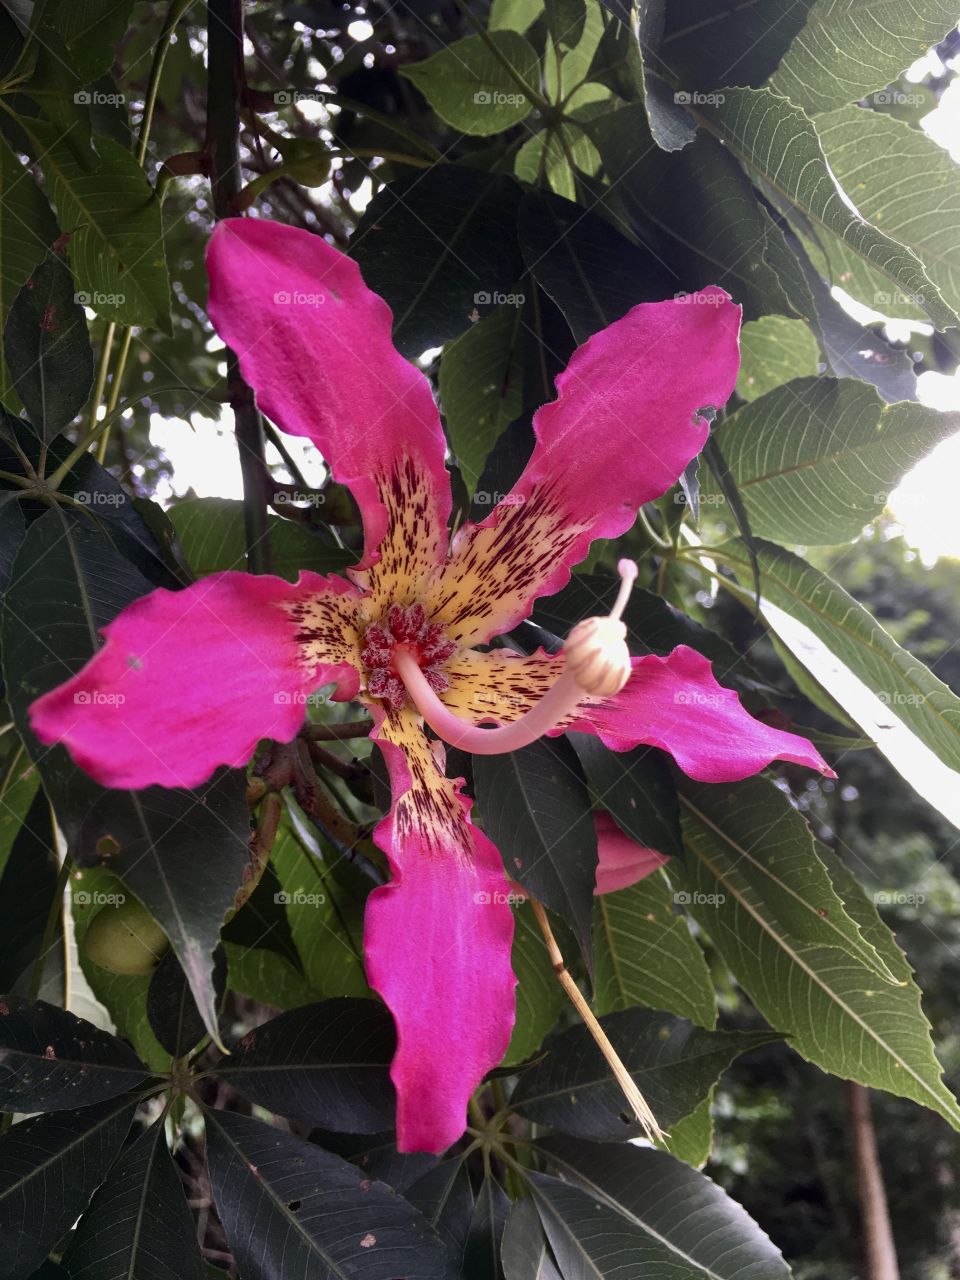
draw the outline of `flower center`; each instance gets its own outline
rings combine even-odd
[[[382,700],[398,711],[407,702],[407,690],[394,665],[394,655],[398,646],[413,657],[433,692],[440,693],[450,688],[450,678],[441,665],[456,651],[457,645],[448,639],[441,625],[429,621],[422,604],[414,603],[407,606],[396,604],[390,606],[380,622],[366,628],[360,657],[367,674],[367,690],[369,694]]]

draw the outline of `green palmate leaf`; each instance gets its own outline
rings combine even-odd
[[[402,68],[402,74],[414,83],[442,119],[463,133],[480,136],[489,136],[516,125],[528,115],[533,105],[523,86],[536,87],[539,77],[539,60],[535,50],[521,35],[508,29],[489,33],[488,41],[475,34],[454,42],[422,62]]]
[[[198,578],[225,570],[244,570],[246,565],[246,544],[242,501],[216,498],[194,498],[174,504],[167,512],[189,566]],[[354,561],[355,557],[343,549],[327,542],[317,533],[311,533],[298,524],[278,517],[269,517],[271,572],[290,581],[295,580],[301,570],[306,569],[325,574],[339,571]]]
[[[317,1146],[243,1116],[222,1112],[206,1113],[209,1170],[214,1197],[226,1235],[241,1270],[261,1280],[311,1280],[315,1277],[367,1277],[376,1280],[405,1275],[421,1280],[455,1280],[457,1272],[443,1245],[418,1211],[382,1183],[372,1181],[363,1171]]]
[[[563,1280],[546,1237],[533,1199],[528,1197],[514,1203],[505,1228],[501,1246],[501,1259],[505,1280]]]
[[[527,192],[520,207],[518,230],[524,261],[546,293],[557,303],[579,343],[625,314],[635,303],[662,298],[677,290],[676,279],[653,253],[636,245],[599,216],[555,195],[542,192]]]
[[[76,303],[73,279],[60,258],[51,255],[32,272],[10,309],[4,332],[4,352],[11,381],[35,429],[44,441],[50,441],[72,420],[86,402],[93,380],[93,356],[83,308]]]
[[[449,441],[458,461],[469,494],[473,496],[488,454],[507,425],[519,416],[523,407],[523,372],[520,349],[522,338],[522,298],[517,306],[500,306],[445,347],[441,360],[439,380],[440,397]]]
[[[664,876],[658,871],[637,884],[623,890],[598,896],[594,908],[594,960],[595,964],[594,1007],[602,1014],[639,1005],[666,1010],[709,1028],[716,1023],[716,1006],[713,985],[703,954],[691,934],[686,919],[674,910],[674,895]]]
[[[850,380],[813,377],[792,381],[745,406],[726,420],[718,436],[755,534],[779,541],[811,545],[839,543],[857,538],[866,524],[883,510],[890,492],[908,470],[945,437],[960,428],[960,414],[943,414],[915,403],[885,404],[871,386]]]
[[[956,6],[948,0],[883,0],[866,6],[856,0],[816,0],[807,13],[805,25],[795,38],[769,81],[770,87],[812,113],[828,110],[860,99],[871,90],[883,89],[957,24]]]
[[[156,1122],[124,1150],[82,1217],[62,1259],[72,1280],[203,1280],[203,1267],[194,1221],[184,1195],[183,1184],[168,1151],[163,1118]]]
[[[307,1121],[330,1130],[357,1133],[381,1133],[393,1124],[394,1098],[387,1070],[395,1049],[395,1034],[390,1016],[384,1006],[374,1001],[343,998],[288,1011],[249,1033],[216,1069],[219,1075],[258,1104],[280,1114]]]
[[[711,1090],[697,1108],[673,1127],[665,1144],[673,1156],[696,1168],[702,1168],[710,1156],[713,1142],[713,1121],[711,1106],[715,1090]]]
[[[42,1001],[30,1002],[8,994],[0,1002],[0,1109],[15,1112],[58,1111],[91,1105],[132,1090],[146,1079],[148,1071],[124,1042],[72,1014]]]
[[[260,1002],[284,1010],[309,1003],[314,996],[301,971],[281,954],[265,948],[233,943],[225,938],[224,947],[228,963],[229,984],[231,988]]]
[[[403,1189],[405,1198],[418,1209],[443,1241],[452,1257],[457,1261],[462,1258],[475,1208],[475,1200],[468,1163],[463,1158],[453,1157],[442,1162]]]
[[[0,1236],[5,1244],[0,1259],[0,1280],[23,1280],[43,1261],[52,1247],[78,1217],[116,1157],[133,1118],[136,1102],[122,1097],[73,1111],[37,1116],[17,1124],[0,1139]]]
[[[761,613],[778,638],[918,792],[960,827],[960,700],[923,663],[901,647],[859,603],[829,577],[791,553],[761,540],[757,546],[763,585]],[[743,582],[747,559],[741,549],[729,543],[723,555]]]
[[[133,0],[53,0],[44,7],[44,22],[62,37],[82,77],[89,81],[96,79],[109,70],[113,62],[115,46],[127,31]]]
[[[403,354],[412,359],[469,329],[479,307],[489,306],[498,294],[507,294],[520,274],[521,264],[516,242],[516,222],[520,188],[511,178],[456,165],[438,165],[429,171],[387,184],[371,201],[351,239],[351,252],[360,264],[367,285],[386,299],[394,313],[394,340]]]
[[[69,254],[80,300],[105,318],[121,324],[149,324],[169,333],[169,286],[164,257],[160,204],[144,172],[126,149],[107,137],[96,138],[98,153],[79,153],[65,144],[54,124],[21,116],[18,122],[42,158],[42,167],[59,216],[60,228],[70,234]]]
[[[920,129],[914,128],[890,115],[850,106],[818,116],[817,129],[826,157],[837,179],[866,219],[915,252],[950,307],[960,308],[960,174],[952,157]],[[822,245],[833,282],[866,304],[887,315],[923,318],[922,306],[882,278],[857,273],[859,264],[832,239]]]
[[[295,812],[296,834],[284,827],[274,845],[272,861],[281,885],[282,902],[308,987],[314,999],[344,995],[365,996],[370,995],[363,964],[363,919],[366,896],[374,884],[350,862],[318,842],[315,830]]]
[[[741,361],[736,388],[737,394],[749,402],[793,379],[817,374],[820,357],[817,341],[808,325],[802,321],[776,315],[770,315],[744,324],[741,331]]]
[[[579,757],[596,803],[611,813],[622,830],[639,844],[653,848],[665,856],[683,856],[675,787],[664,757],[653,748],[639,747],[623,752],[610,751],[592,734],[572,733],[567,736]]]
[[[707,931],[734,976],[769,1023],[788,1036],[798,1053],[828,1072],[907,1097],[938,1112],[955,1127],[960,1128],[960,1108],[943,1084],[917,990],[903,961],[895,962],[889,937],[880,957],[898,982],[886,982],[849,950],[791,933],[768,904],[755,880],[744,872],[744,849],[732,807],[722,814],[723,798],[699,796],[696,809],[686,808],[684,826],[688,856],[682,868],[676,863],[670,869],[690,894],[690,911]],[[760,863],[779,856],[783,833],[794,814],[786,809],[779,820],[768,820],[764,830],[757,828],[750,856]],[[729,791],[738,812],[744,805],[738,789]],[[875,917],[871,933],[885,929]],[[867,939],[874,953],[882,950]],[[867,916],[860,903],[857,916]],[[838,876],[837,887],[846,888]]]
[[[0,330],[5,325],[7,316],[15,297],[34,269],[41,263],[57,237],[57,225],[49,205],[29,171],[22,166],[5,143],[0,139],[0,191],[4,192],[0,206]],[[4,367],[0,364],[0,397],[5,397],[9,385]]]
[[[28,707],[36,697],[68,678],[99,646],[98,632],[120,609],[148,591],[150,585],[98,532],[87,516],[76,517],[57,507],[32,523],[17,558],[3,622],[4,673],[14,720],[37,765],[74,859],[81,865],[95,865],[106,855],[113,870],[161,925],[179,956],[210,1034],[217,1036],[215,994],[212,982],[212,958],[222,922],[248,862],[249,817],[245,801],[245,779],[241,771],[220,771],[203,789],[193,792],[155,787],[145,791],[106,792],[75,767],[63,747],[43,748],[29,728]]]
[[[669,295],[715,283],[729,290],[750,319],[773,310],[791,316],[812,314],[812,306],[785,245],[783,235],[757,200],[750,179],[718,140],[704,135],[680,154],[668,155],[653,145],[641,106],[633,104],[599,118],[590,131],[603,158],[605,169],[639,236],[646,242],[652,231],[657,238],[655,245],[676,273]]]
[[[500,1260],[502,1239],[510,1208],[510,1201],[488,1169],[477,1193],[476,1201],[469,1225],[460,1272],[462,1280],[504,1280]]]
[[[697,106],[697,114],[757,180],[769,186],[775,194],[789,201],[820,231],[838,237],[848,249],[890,279],[899,288],[919,299],[931,319],[941,328],[957,324],[957,316],[945,302],[915,254],[862,219],[844,201],[829,171],[814,125],[801,109],[769,90],[726,89],[719,104]]]
[[[152,1030],[158,1041],[173,1058],[185,1058],[200,1042],[206,1033],[204,1022],[191,992],[189,982],[175,953],[168,950],[151,976],[146,1002],[148,1019]],[[219,946],[214,955],[213,985],[217,996],[218,1006],[222,1005],[226,983],[226,956]]]
[[[544,11],[543,0],[493,0],[490,10],[488,29],[491,33],[501,31],[515,31],[523,35]]]
[[[874,385],[887,403],[917,399],[917,380],[909,353],[891,346],[876,329],[864,327],[850,315],[833,296],[832,291],[810,259],[803,244],[791,231],[786,236],[814,303],[812,322],[830,369],[841,378],[856,378]]]
[[[663,1152],[626,1145],[614,1148],[550,1137],[538,1144],[557,1173],[577,1186],[570,1187],[554,1179],[535,1178],[534,1197],[564,1276],[614,1277],[640,1275],[646,1280],[740,1280],[755,1276],[764,1280],[789,1280],[790,1271],[775,1246],[745,1211],[709,1179]]]
[[[808,825],[783,791],[766,778],[756,777],[732,786],[698,784],[685,779],[679,785],[682,815],[686,822],[691,817],[737,852],[737,875],[763,903],[766,913],[798,940],[843,948],[883,982],[895,983],[898,979],[850,917],[833,886],[827,867],[818,855]],[[681,899],[690,906],[690,895],[680,894]],[[775,843],[767,834],[776,829]]]
[[[564,1004],[565,998],[549,959],[543,938],[528,904],[520,904],[515,909],[515,929],[511,964],[518,981],[516,996],[516,1022],[502,1065],[510,1065],[521,1062],[536,1052],[545,1036],[554,1025]]]
[[[56,905],[59,882],[59,862],[57,857],[49,803],[42,791],[35,791],[30,807],[13,839],[0,873],[0,991],[24,992],[30,989],[35,965],[39,964],[45,978],[49,967],[59,969],[62,961],[62,929],[58,918],[56,934],[46,954],[41,958],[41,949],[51,911]]]
[[[539,742],[509,754],[474,757],[474,784],[481,826],[502,853],[508,874],[571,924],[589,966],[591,954],[591,916],[598,850],[589,797],[574,751],[561,739]]]
[[[774,21],[768,6],[752,5],[733,10],[718,5],[712,0],[673,0],[665,6],[665,30],[661,45],[661,57],[671,69],[678,84],[686,90],[709,90],[733,83],[760,85],[775,69],[794,36],[803,25],[804,17],[813,0],[801,0],[789,7],[778,10]]]
[[[736,1057],[777,1037],[769,1032],[740,1032],[708,1031],[668,1014],[637,1007],[606,1015],[600,1023],[662,1126],[667,1129],[701,1105],[719,1076]],[[573,1136],[606,1142],[617,1142],[643,1134],[639,1123],[625,1111],[622,1092],[587,1027],[575,1026],[550,1038],[546,1057],[522,1076],[512,1097],[513,1109],[537,1124],[549,1125]]]
[[[37,794],[39,786],[39,776],[28,757],[22,752],[7,765],[9,772],[0,787],[0,874],[5,866]]]
[[[664,32],[666,5],[664,0],[641,0],[636,7],[636,37],[641,54],[641,71],[644,103],[653,140],[665,151],[674,151],[684,148],[694,140],[696,124],[683,102],[684,95],[676,93],[662,76],[667,69],[661,57],[661,48]],[[632,35],[633,21],[627,23]]]

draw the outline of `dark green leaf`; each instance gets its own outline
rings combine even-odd
[[[637,1007],[606,1015],[600,1023],[664,1129],[668,1129],[701,1103],[720,1075],[736,1057],[777,1037],[769,1032],[708,1031],[668,1014]],[[551,1038],[547,1056],[522,1076],[512,1097],[512,1108],[535,1123],[552,1126],[572,1136],[613,1143],[641,1135],[643,1129],[629,1115],[623,1094],[588,1029],[580,1024]]]
[[[488,455],[505,428],[518,417],[523,407],[523,384],[520,348],[526,335],[522,327],[522,306],[500,306],[445,347],[440,364],[439,391],[448,437],[469,494],[473,496]]]
[[[243,772],[220,771],[209,784],[194,793],[157,787],[141,792],[108,792],[97,786],[71,762],[64,748],[42,748],[29,728],[27,708],[35,698],[69,677],[98,648],[98,632],[121,608],[149,590],[149,584],[97,533],[88,518],[50,510],[31,526],[15,564],[15,582],[8,593],[3,632],[4,674],[17,727],[35,759],[75,860],[84,865],[95,864],[107,849],[111,867],[163,927],[183,964],[209,1032],[216,1037],[216,1001],[211,977],[212,957],[223,918],[232,903],[248,858],[249,821]]]
[[[13,841],[0,878],[0,991],[18,991],[29,987],[34,965],[38,960],[46,926],[57,892],[59,865],[55,850],[55,837],[52,829],[49,803],[42,791],[38,791]],[[53,943],[62,942],[62,931],[58,929]]]
[[[640,1275],[647,1280],[789,1280],[790,1271],[775,1246],[744,1210],[706,1177],[662,1152],[626,1145],[614,1148],[550,1137],[539,1144],[558,1173],[583,1189],[583,1195],[564,1195],[562,1183],[537,1177],[535,1197],[564,1276],[580,1273],[566,1269],[566,1258],[595,1258],[602,1269],[589,1273],[595,1276]]]
[[[515,1203],[506,1224],[501,1246],[501,1259],[505,1280],[563,1280],[555,1262],[533,1199],[528,1197]]]
[[[456,1270],[440,1241],[417,1210],[384,1185],[367,1179],[359,1169],[318,1147],[249,1118],[226,1112],[206,1113],[208,1158],[213,1195],[229,1242],[241,1270],[261,1280],[388,1280],[402,1275],[410,1280],[455,1280]]]
[[[800,108],[769,90],[725,89],[718,104],[698,106],[697,113],[756,178],[795,206],[824,233],[837,236],[854,253],[888,277],[898,287],[916,298],[939,328],[958,324],[957,317],[941,296],[914,253],[863,220],[844,202],[829,169],[813,124]]]
[[[25,282],[10,310],[4,333],[4,351],[11,379],[32,423],[43,439],[49,441],[73,419],[86,402],[93,381],[93,357],[83,309],[76,301],[73,278],[61,259],[49,255]]]
[[[164,1120],[158,1120],[123,1151],[83,1215],[62,1259],[71,1280],[203,1280],[203,1266],[193,1217],[185,1199],[183,1186],[167,1149]]]
[[[421,1213],[446,1246],[451,1258],[458,1260],[462,1258],[475,1208],[475,1200],[467,1162],[457,1156],[443,1161],[406,1188],[404,1195]]]
[[[883,510],[889,495],[911,466],[960,426],[960,414],[943,413],[909,402],[886,406],[873,387],[847,379],[809,378],[789,382],[739,410],[725,421],[718,438],[755,533],[785,543],[830,545],[855,539],[867,523]]]
[[[627,239],[604,219],[563,198],[546,192],[526,192],[520,207],[518,230],[522,255],[528,269],[562,311],[579,344],[624,314],[635,304],[664,297],[677,291],[677,279],[653,253]]]
[[[354,1133],[378,1133],[393,1125],[394,1099],[388,1071],[395,1047],[394,1025],[385,1007],[377,1002],[349,997],[291,1010],[249,1033],[217,1068],[219,1075],[262,1107],[333,1130]]]
[[[817,374],[819,367],[820,354],[816,338],[807,323],[776,315],[769,315],[743,325],[741,332],[741,361],[736,390],[738,395],[750,402],[792,379]]]
[[[164,955],[151,977],[147,995],[146,1010],[151,1028],[159,1043],[175,1058],[185,1057],[200,1042],[206,1031],[203,1019],[198,1009],[186,976],[175,952],[171,950]],[[222,1001],[226,982],[226,959],[221,947],[214,954],[213,983],[219,1005]]]
[[[31,1003],[10,994],[0,999],[0,1109],[13,1112],[58,1111],[88,1106],[133,1090],[148,1077],[147,1069],[122,1041],[67,1011],[41,1001]]]
[[[606,747],[593,734],[571,733],[568,738],[580,759],[596,803],[611,813],[622,830],[639,844],[656,850],[667,857],[682,856],[677,799],[669,769],[662,754],[650,747],[638,747],[626,752],[615,752]]]
[[[589,797],[575,753],[563,739],[541,741],[507,755],[474,757],[474,784],[482,827],[502,853],[508,874],[571,924],[589,965],[591,952],[590,924],[597,863],[596,840]]]
[[[683,864],[671,864],[671,877],[682,878],[691,913],[707,932],[734,975],[768,1023],[789,1037],[796,1051],[828,1072],[910,1098],[936,1111],[960,1129],[960,1108],[942,1082],[918,990],[902,957],[896,958],[892,939],[881,954],[873,941],[863,939],[864,956],[843,948],[830,917],[820,917],[819,932],[804,903],[797,900],[789,918],[803,929],[802,937],[792,934],[776,914],[786,906],[780,889],[773,910],[758,879],[759,868],[779,857],[792,825],[804,821],[769,783],[764,820],[756,803],[745,805],[742,786],[735,788],[714,787],[710,799],[700,793],[696,809],[687,809],[682,817],[688,855]],[[755,834],[749,855],[754,870],[747,869],[743,844],[731,827],[742,823],[744,808]],[[869,951],[896,980],[886,982],[864,959]],[[713,816],[700,816],[706,802],[713,806]],[[873,929],[887,932],[876,918]]]
[[[501,1242],[505,1225],[510,1209],[510,1201],[488,1170],[478,1192],[464,1250],[461,1272],[462,1280],[502,1280],[502,1269],[500,1264]]]
[[[0,1138],[0,1238],[5,1242],[0,1257],[0,1280],[21,1280],[40,1264],[49,1251],[82,1212],[96,1187],[103,1181],[118,1152],[132,1120],[136,1104],[128,1099],[113,1099],[91,1107],[34,1117],[18,1124]]]
[[[394,339],[400,351],[411,359],[467,330],[478,308],[492,306],[497,294],[508,293],[520,273],[520,259],[516,241],[516,222],[520,188],[509,178],[455,165],[439,165],[428,171],[388,184],[373,198],[351,239],[351,252],[360,264],[366,284],[386,299],[394,312]]]

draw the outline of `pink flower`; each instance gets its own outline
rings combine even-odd
[[[219,765],[243,766],[262,737],[289,742],[303,725],[305,697],[332,682],[337,700],[359,699],[369,705],[392,784],[393,806],[374,834],[389,859],[393,881],[370,894],[364,948],[369,981],[392,1010],[399,1036],[392,1074],[398,1096],[399,1149],[441,1151],[462,1134],[468,1096],[505,1052],[514,1018],[509,889],[499,853],[469,816],[470,802],[444,774],[442,745],[428,738],[408,685],[463,727],[516,722],[563,675],[564,657],[477,648],[526,619],[536,598],[561,589],[595,537],[615,538],[630,527],[640,506],[666,491],[703,446],[709,428],[699,409],[725,403],[737,377],[740,311],[718,287],[671,301],[642,304],[581,346],[557,381],[558,398],[535,414],[536,447],[516,487],[487,519],[448,536],[451,496],[441,424],[427,379],[392,347],[390,310],[363,282],[358,267],[314,234],[253,219],[220,223],[209,244],[210,315],[221,337],[233,348],[264,412],[287,432],[311,438],[362,510],[366,550],[347,580],[303,572],[296,584],[237,572],[218,573],[180,592],[157,590],[125,609],[104,631],[106,645],[71,679],[32,706],[33,729],[45,743],[64,742],[79,765],[104,785],[121,788],[198,786]],[[634,657],[625,688],[615,696],[573,696],[576,706],[544,727],[592,732],[617,751],[644,743],[667,749],[690,777],[706,781],[740,780],[780,758],[830,772],[809,741],[755,721],[714,678],[707,660],[683,645],[665,657]]]
[[[595,894],[602,895],[630,887],[651,874],[669,861],[669,857],[650,847],[641,845],[623,831],[609,813],[599,812],[594,815],[594,823],[597,836],[598,854]]]

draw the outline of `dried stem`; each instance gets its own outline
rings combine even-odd
[[[587,1027],[621,1088],[634,1114],[650,1140],[663,1142],[666,1136],[660,1128],[652,1112],[567,968],[551,928],[545,909],[539,901],[530,897],[530,904],[545,939],[550,960],[558,980]]]

